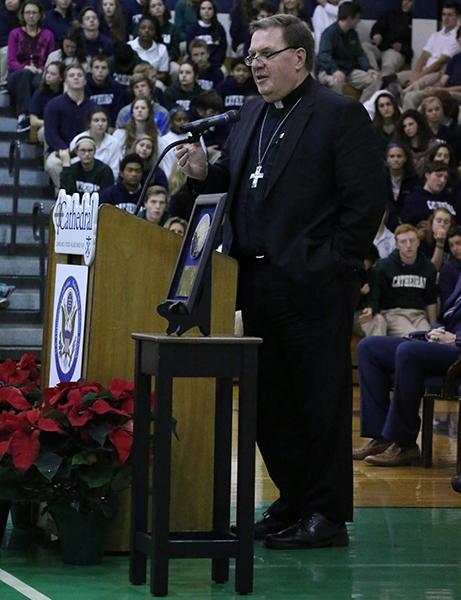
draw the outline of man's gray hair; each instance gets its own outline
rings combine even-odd
[[[300,19],[292,15],[284,14],[277,14],[250,23],[250,35],[259,30],[266,30],[272,28],[279,28],[283,30],[283,37],[287,47],[302,48],[306,49],[306,61],[305,65],[307,70],[311,72],[314,66],[315,53],[314,38],[306,23]]]

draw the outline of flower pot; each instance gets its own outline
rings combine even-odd
[[[11,515],[13,526],[18,529],[29,529],[34,528],[37,524],[39,513],[39,503],[32,501],[13,501],[11,505]]]
[[[0,546],[2,541],[5,531],[11,504],[9,500],[0,500]]]
[[[67,503],[49,505],[49,511],[57,526],[60,542],[62,559],[64,563],[78,565],[96,565],[101,563],[103,558],[106,535],[115,514],[115,509],[109,518],[98,508],[90,512],[80,512]]]

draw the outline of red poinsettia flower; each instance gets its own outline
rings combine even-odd
[[[0,427],[4,434],[8,429],[11,433],[7,452],[11,455],[14,466],[21,471],[25,471],[30,468],[37,458],[40,450],[40,440],[39,442],[40,431],[56,432],[63,433],[58,424],[54,420],[41,417],[40,409],[33,409],[17,414],[5,414],[0,416],[3,422]]]
[[[131,415],[127,411],[114,408],[105,400],[101,398],[97,398],[92,404],[90,408],[93,412],[99,415],[108,414],[115,414],[129,417]]]
[[[5,404],[17,410],[28,410],[31,406],[24,396],[22,391],[16,387],[10,386],[6,386],[4,387],[0,387],[0,406]]]
[[[10,382],[10,378],[14,376],[16,372],[16,363],[11,359],[6,359],[0,366],[0,380],[2,383],[9,384]]]
[[[121,464],[125,464],[129,457],[131,453],[133,439],[132,432],[132,427],[130,433],[130,428],[120,427],[111,432],[108,437],[114,446],[116,450]]]
[[[81,401],[77,394],[63,406],[59,408],[65,413],[70,424],[74,427],[82,427],[89,421],[93,418],[94,414],[90,408],[82,406]]]

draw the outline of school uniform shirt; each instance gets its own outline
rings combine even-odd
[[[238,84],[235,80],[233,76],[228,76],[215,88],[222,98],[226,109],[239,108],[243,105],[247,96],[251,96],[258,93],[252,77],[242,84]]]
[[[169,72],[169,58],[166,46],[162,43],[153,42],[149,49],[143,49],[139,43],[139,36],[133,40],[128,42],[131,47],[143,61],[147,62],[156,68],[160,72]]]

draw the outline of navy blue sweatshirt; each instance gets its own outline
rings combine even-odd
[[[129,101],[129,95],[126,88],[113,80],[110,75],[102,85],[96,85],[90,72],[86,76],[85,95],[96,104],[103,107],[108,111],[110,118],[110,126],[114,127],[119,110]]]
[[[404,202],[401,213],[401,223],[409,223],[416,226],[420,221],[428,219],[431,215],[433,210],[437,208],[446,208],[453,216],[459,225],[461,222],[461,208],[459,200],[455,199],[450,193],[445,190],[438,194],[434,194],[422,188],[416,188],[412,193],[408,195]]]

